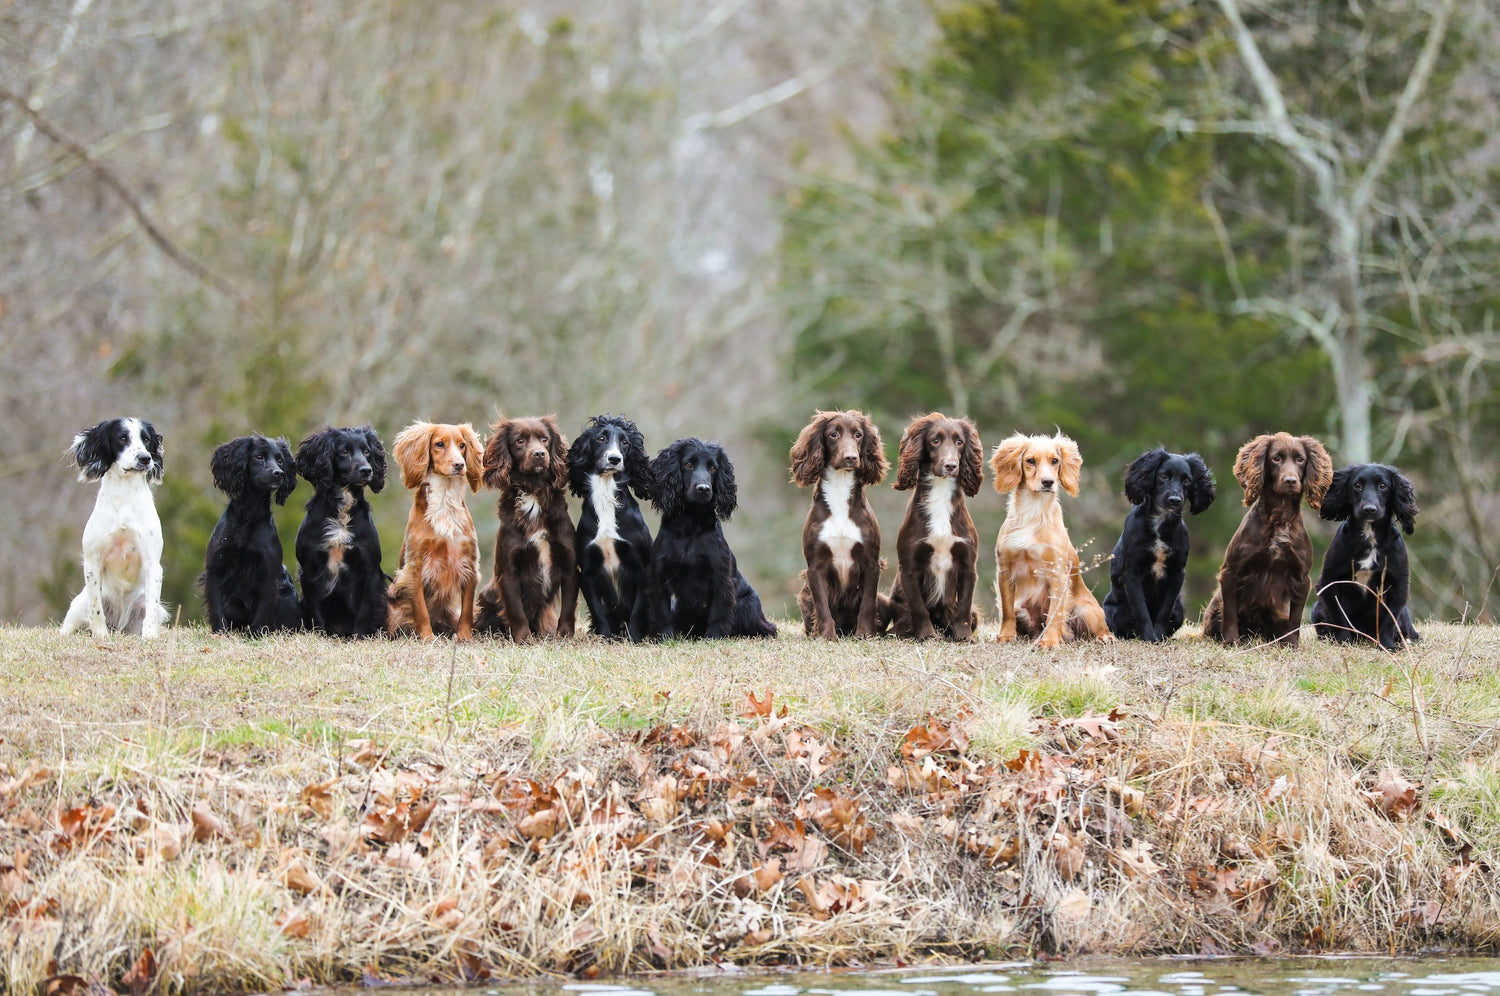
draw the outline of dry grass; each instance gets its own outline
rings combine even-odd
[[[1014,646],[782,641],[627,647],[587,640],[529,648],[498,644],[341,643],[305,636],[248,642],[186,628],[154,644],[0,628],[0,981],[9,992],[38,991],[50,970],[119,981],[143,948],[154,950],[156,991],[245,991],[379,975],[461,978],[553,972],[611,973],[725,960],[809,964],[1050,950],[1071,953],[1489,947],[1500,929],[1500,900],[1490,872],[1500,840],[1500,629],[1428,624],[1425,643],[1403,656],[1307,641],[1301,649],[1226,649],[1187,637],[1162,647],[1081,645],[1045,655]]]

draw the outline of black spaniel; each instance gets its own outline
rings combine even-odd
[[[635,496],[650,500],[650,465],[642,434],[634,422],[619,415],[593,416],[571,446],[567,454],[569,490],[585,501],[576,532],[576,554],[581,591],[589,612],[592,632],[607,639],[628,634],[633,642],[640,642],[648,633],[645,585],[653,540]]]
[[[258,434],[237,438],[219,446],[212,455],[211,467],[214,484],[229,496],[229,503],[209,539],[204,572],[201,577],[210,627],[214,632],[243,631],[253,635],[300,628],[301,617],[295,587],[282,559],[282,546],[271,510],[271,499],[282,505],[297,483],[293,459],[285,438],[270,439]]]
[[[1337,642],[1374,641],[1387,650],[1397,650],[1400,641],[1417,642],[1420,638],[1413,625],[1408,604],[1410,583],[1408,554],[1401,532],[1411,535],[1419,511],[1413,484],[1394,467],[1364,463],[1337,471],[1320,509],[1322,519],[1342,522],[1326,554],[1317,584],[1318,598],[1311,617],[1319,637]]]
[[[661,451],[652,463],[651,500],[661,514],[661,524],[653,547],[647,582],[648,614],[652,631],[664,639],[678,637],[775,637],[778,629],[764,615],[759,597],[740,572],[719,523],[730,517],[738,502],[732,463],[718,444],[687,437]]]
[[[302,594],[301,609],[304,626],[329,635],[360,638],[377,636],[385,631],[387,602],[380,541],[364,491],[381,492],[386,478],[386,455],[381,440],[371,426],[326,428],[304,438],[296,457],[297,472],[315,489],[295,540]]]
[[[1159,448],[1138,456],[1126,469],[1124,495],[1135,505],[1125,519],[1122,534],[1114,548],[1111,561],[1111,588],[1102,605],[1110,631],[1117,637],[1160,642],[1170,639],[1183,623],[1186,612],[1181,594],[1189,548],[1189,536],[1182,511],[1197,515],[1212,505],[1216,492],[1213,475],[1198,453],[1178,454]]]

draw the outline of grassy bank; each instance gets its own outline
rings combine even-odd
[[[782,641],[623,647],[591,641],[519,649],[505,644],[337,643],[307,636],[250,642],[181,629],[156,644],[0,628],[0,981],[9,992],[31,992],[59,973],[160,991],[247,990],[385,976],[457,979],[550,972],[613,973],[723,961],[821,963],[1009,954],[1492,947],[1500,933],[1500,896],[1490,871],[1500,842],[1500,629],[1426,625],[1427,641],[1400,657],[1306,640],[1301,649],[1226,650],[1189,637],[1164,647],[1083,645],[1048,654],[1012,647]],[[151,965],[126,978],[148,948]]]

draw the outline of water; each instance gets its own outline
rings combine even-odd
[[[1019,962],[972,966],[857,972],[685,975],[661,976],[610,984],[562,982],[554,983],[488,984],[467,988],[388,989],[392,996],[680,996],[973,996],[1010,992],[1023,996],[1106,996],[1114,993],[1141,996],[1350,996],[1381,992],[1393,996],[1500,996],[1500,958],[1398,959],[1331,957],[1323,958],[1103,961],[1052,964]]]

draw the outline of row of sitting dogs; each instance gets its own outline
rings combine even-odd
[[[649,461],[640,431],[623,416],[593,416],[570,448],[553,417],[497,420],[485,445],[468,424],[413,423],[396,436],[391,452],[413,497],[395,577],[382,574],[380,542],[365,494],[385,485],[386,451],[371,428],[327,428],[304,439],[294,459],[286,440],[253,435],[226,442],[212,455],[213,480],[230,500],[210,539],[202,582],[212,629],[256,633],[304,627],[339,636],[508,634],[518,642],[574,632],[577,595],[584,595],[593,631],[606,638],[775,636],[756,594],[740,572],[720,526],[737,505],[733,466],[718,444],[681,438]],[[802,537],[807,566],[799,602],[808,635],[973,638],[978,536],[964,504],[982,485],[983,452],[974,423],[933,412],[908,424],[898,447],[897,490],[914,490],[897,538],[898,572],[890,593],[880,594],[880,529],[863,490],[884,480],[888,466],[877,427],[860,411],[817,412],[791,448],[792,481],[815,490]],[[1406,605],[1409,582],[1405,547],[1394,521],[1410,535],[1417,510],[1413,487],[1395,468],[1364,464],[1335,472],[1317,440],[1280,433],[1260,436],[1241,449],[1235,467],[1249,510],[1230,543],[1204,623],[1205,635],[1231,643],[1244,638],[1295,643],[1309,589],[1312,549],[1299,512],[1304,499],[1328,519],[1345,520],[1326,556],[1313,618],[1319,634],[1336,640],[1371,639],[1390,649],[1416,637]],[[1101,607],[1087,588],[1058,503],[1058,489],[1077,495],[1082,458],[1074,441],[1061,434],[1008,437],[989,457],[996,490],[1010,497],[996,548],[1001,641],[1033,636],[1042,648],[1075,638],[1167,640],[1181,625],[1188,538],[1182,512],[1199,513],[1215,499],[1214,478],[1199,456],[1150,450],[1126,469],[1125,492],[1133,506],[1111,560],[1111,590]],[[69,453],[84,480],[101,480],[100,496],[84,533],[85,589],[73,601],[62,627],[158,634],[166,615],[160,603],[161,530],[148,487],[162,475],[162,437],[148,421],[116,418],[78,434]],[[270,504],[286,502],[300,473],[315,489],[296,541],[302,596],[285,569]],[[500,492],[493,576],[480,590],[478,537],[464,497],[484,484]],[[635,497],[654,503],[662,520],[654,542]],[[568,490],[585,502],[576,531],[567,509]]]

